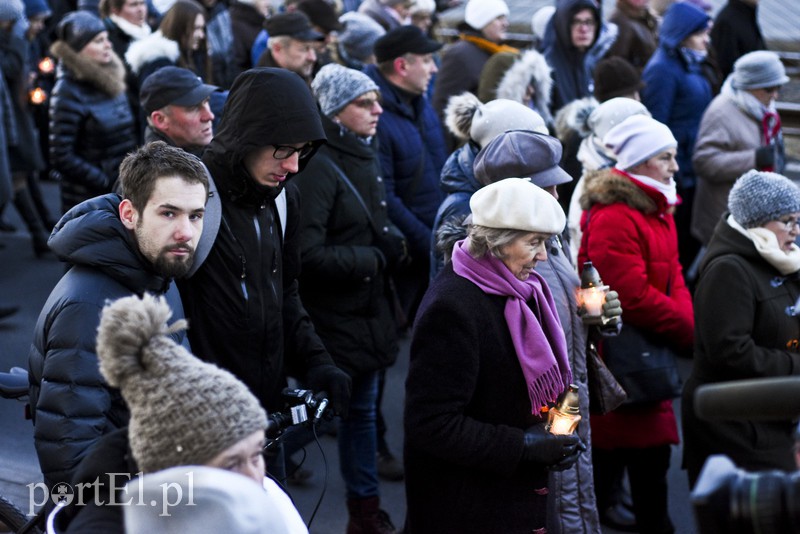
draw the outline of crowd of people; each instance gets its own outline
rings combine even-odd
[[[2,216],[10,203],[24,220],[36,258],[66,262],[66,272],[49,296],[35,326],[28,365],[36,451],[46,483],[85,482],[112,472],[140,475],[127,490],[143,494],[193,475],[204,514],[176,513],[170,520],[133,507],[75,506],[56,511],[58,531],[178,531],[222,521],[248,532],[307,532],[284,487],[312,476],[292,459],[306,439],[299,428],[265,448],[266,414],[284,409],[282,391],[290,381],[327,395],[335,421],[348,534],[475,532],[599,533],[601,523],[625,531],[666,534],[676,531],[668,511],[667,469],[680,435],[671,397],[619,405],[601,413],[590,401],[589,350],[609,360],[627,329],[696,362],[682,400],[684,465],[693,486],[708,456],[727,453],[741,468],[793,470],[792,421],[704,423],[692,410],[692,393],[704,383],[800,374],[800,325],[789,311],[800,296],[800,188],[783,176],[786,160],[776,98],[789,79],[778,55],[767,50],[756,20],[758,0],[730,0],[715,18],[703,0],[620,0],[608,15],[596,0],[564,0],[538,10],[531,21],[532,42],[508,42],[509,7],[504,0],[466,0],[457,38],[446,43],[437,34],[437,13],[460,3],[425,0],[99,0],[3,0],[0,15],[0,231],[15,231]],[[401,338],[411,338],[403,428],[388,428],[381,411],[386,371],[397,360]],[[406,481],[406,524],[395,526],[380,504],[380,480]],[[555,434],[548,419],[567,391],[576,390],[581,419],[574,433]],[[590,261],[608,287],[600,310],[591,314],[579,295],[582,270]],[[40,178],[58,182],[61,214],[50,214],[41,198]],[[403,451],[389,449],[386,432],[403,432]],[[0,302],[0,319],[17,311],[13,303]]]

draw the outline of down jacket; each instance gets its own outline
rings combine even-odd
[[[579,255],[579,266],[590,259],[599,272],[604,282],[617,291],[623,308],[625,323],[652,333],[671,345],[680,353],[689,353],[692,347],[694,322],[691,296],[685,284],[678,258],[677,236],[672,211],[662,194],[617,169],[605,169],[587,177],[582,203],[585,212],[582,224],[583,235]],[[671,400],[658,403],[621,408],[604,415],[593,415],[591,420],[593,443],[596,448],[613,449],[618,447],[639,448],[678,443],[677,427]]]
[[[65,214],[70,208],[84,200],[111,192],[118,175],[119,166],[124,157],[136,147],[136,127],[125,91],[125,69],[120,59],[114,55],[112,64],[104,67],[78,54],[63,41],[57,41],[50,50],[61,60],[50,103],[49,154],[51,166],[60,180],[62,210]]]
[[[34,442],[47,485],[71,481],[76,467],[87,451],[100,437],[128,424],[129,413],[119,391],[108,386],[99,371],[95,342],[101,311],[107,301],[135,294],[166,294],[175,321],[184,316],[179,296],[170,280],[158,275],[140,253],[133,234],[121,224],[118,213],[119,196],[110,194],[86,201],[65,214],[56,226],[47,244],[60,259],[73,265],[53,289],[38,318],[29,355],[30,401],[34,417]],[[171,334],[176,343],[183,343],[184,332]]]
[[[751,471],[771,469],[796,470],[793,451],[795,422],[789,417],[782,421],[758,421],[746,420],[708,421],[699,419],[694,413],[692,399],[696,389],[705,384],[747,379],[795,376],[800,375],[800,353],[797,348],[800,337],[800,321],[786,313],[787,308],[795,305],[800,294],[800,279],[797,272],[785,277],[759,255],[751,241],[721,220],[708,246],[696,291],[696,336],[693,371],[684,388],[682,407],[682,422],[684,433],[684,464],[692,482],[696,479],[705,460],[710,454],[726,454],[740,467]]]

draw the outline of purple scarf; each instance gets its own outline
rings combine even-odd
[[[526,281],[518,280],[502,261],[488,253],[479,259],[473,258],[468,252],[464,239],[455,244],[452,257],[453,268],[456,274],[474,283],[487,294],[507,296],[504,314],[527,386],[533,414],[539,415],[542,407],[556,400],[572,381],[572,376],[568,361],[566,340],[550,290],[541,276],[534,271]],[[539,318],[530,307],[537,309]]]

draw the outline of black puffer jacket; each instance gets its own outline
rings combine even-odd
[[[101,311],[106,301],[146,292],[166,295],[176,321],[184,315],[177,291],[170,281],[156,274],[138,250],[133,234],[122,225],[118,217],[119,196],[110,194],[83,202],[61,218],[47,244],[63,260],[74,264],[52,291],[38,318],[29,355],[30,399],[34,414],[34,438],[41,469],[48,484],[70,481],[77,465],[92,444],[105,434],[128,423],[128,411],[118,390],[110,388],[100,374],[95,349],[95,339]],[[172,334],[177,343],[183,343],[184,333]]]
[[[302,259],[301,296],[318,333],[337,364],[352,376],[385,368],[393,363],[397,354],[396,329],[387,297],[385,273],[387,259],[378,247],[369,217],[373,220],[376,229],[385,233],[385,239],[403,240],[398,231],[391,232],[375,138],[367,145],[323,115],[322,119],[329,144],[322,147],[303,172],[294,179],[303,199],[301,238]],[[333,164],[346,175],[365,203],[365,207],[335,170]]]
[[[292,144],[310,141],[319,146],[325,139],[315,103],[306,84],[298,75],[283,69],[250,69],[236,78],[226,104],[219,130],[202,157],[217,185],[222,203],[222,222],[209,255],[192,277],[180,283],[181,294],[192,326],[189,335],[194,354],[230,371],[247,385],[268,411],[283,408],[279,393],[284,385],[288,365],[297,364],[291,371],[302,376],[311,367],[332,362],[300,300],[297,279],[300,267],[299,228],[300,210],[298,189],[290,182],[279,188],[258,185],[246,170],[243,161],[247,154],[271,144]],[[300,161],[300,171],[308,158]]]
[[[50,163],[61,181],[61,199],[63,213],[84,200],[110,192],[118,176],[119,166],[125,155],[136,147],[136,133],[133,116],[125,92],[125,69],[120,59],[115,56],[111,64],[104,67],[79,55],[63,41],[57,41],[50,49],[60,61],[57,81],[52,93],[50,108]]]

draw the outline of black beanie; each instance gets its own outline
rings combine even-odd
[[[98,34],[106,30],[102,21],[96,16],[86,11],[76,11],[66,14],[57,27],[57,35],[58,39],[63,41],[71,47],[74,51],[79,52]]]
[[[604,59],[597,63],[594,72],[594,96],[601,103],[616,97],[627,96],[643,87],[640,75],[636,68],[623,58],[618,56],[613,56]]]

